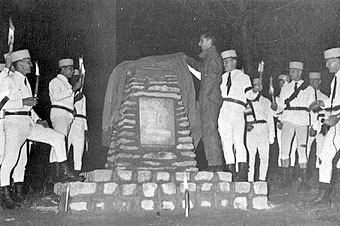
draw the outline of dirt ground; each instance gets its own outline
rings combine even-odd
[[[191,211],[188,218],[184,218],[184,212],[153,212],[145,214],[99,214],[79,212],[81,213],[56,212],[57,204],[49,198],[34,197],[30,206],[17,210],[0,210],[0,225],[27,226],[25,225],[44,226],[64,226],[68,225],[79,226],[101,225],[120,226],[200,226],[216,225],[219,226],[305,226],[320,226],[325,225],[336,226],[340,226],[340,208],[339,199],[333,195],[333,204],[330,209],[319,211],[307,208],[302,204],[316,193],[297,194],[295,186],[290,189],[286,190],[275,188],[271,189],[269,197],[271,209],[260,211],[251,210],[245,211],[240,210],[196,211]]]

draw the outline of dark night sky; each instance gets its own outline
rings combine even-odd
[[[240,57],[240,68],[243,62],[240,22],[242,18],[240,11],[240,0],[107,0],[0,0],[0,7],[0,47],[0,53],[6,53],[7,48],[8,17],[12,17],[16,28],[14,50],[29,48],[33,59],[38,59],[41,70],[40,103],[36,109],[42,118],[46,118],[46,106],[48,102],[48,82],[56,75],[58,59],[65,57],[72,57],[76,59],[83,54],[86,68],[86,78],[85,93],[87,97],[90,133],[90,155],[86,168],[100,168],[104,166],[106,155],[106,148],[101,146],[101,117],[106,86],[109,75],[117,63],[146,56],[182,52],[192,56],[198,55],[200,51],[198,44],[200,34],[207,28],[215,32],[217,39],[217,48],[221,51],[228,49],[236,49]],[[249,40],[247,48],[253,59],[252,66],[244,70],[249,74],[254,76],[258,61],[265,60],[265,81],[271,74],[275,78],[280,73],[287,72],[287,65],[290,60],[304,61],[307,71],[321,71],[327,76],[322,87],[327,87],[330,79],[325,70],[322,52],[327,48],[340,46],[340,19],[338,15],[340,11],[340,1],[330,0],[319,1],[315,0],[255,0],[247,2],[246,13],[249,17],[248,30]],[[35,76],[30,76],[32,83]]]

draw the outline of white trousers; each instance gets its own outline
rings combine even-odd
[[[1,165],[3,160],[5,147],[5,137],[3,125],[3,121],[4,120],[0,119],[0,165]]]
[[[84,122],[83,120],[79,118],[75,118],[72,124],[71,123],[71,127],[68,138],[68,149],[70,149],[70,146],[73,145],[73,152],[74,170],[81,170],[82,164],[82,158],[84,150],[85,138],[85,129]]]
[[[283,124],[282,132],[281,137],[281,158],[282,160],[286,160],[290,158],[291,147],[291,143],[293,139],[294,135],[295,135],[297,142],[297,147],[299,158],[299,164],[302,164],[307,163],[306,146],[307,141],[308,127],[306,126],[296,125],[289,122],[284,121]]]
[[[340,123],[337,123],[336,125],[330,128],[324,139],[323,147],[319,156],[321,163],[319,167],[319,182],[326,183],[330,183],[332,174],[332,163],[333,159],[337,152],[340,148]]]
[[[53,129],[58,132],[62,134],[68,139],[68,135],[70,130],[73,119],[73,117],[70,113],[66,112],[66,114],[62,114],[59,116],[55,116],[51,117],[51,121]],[[53,147],[52,148],[50,154],[50,162],[56,162],[57,160],[56,152],[55,151]],[[51,112],[53,110],[52,108]],[[58,108],[57,110],[59,110]],[[67,151],[68,153],[68,150]]]
[[[248,179],[249,183],[254,181],[255,164],[255,159],[257,151],[259,152],[260,165],[259,166],[259,180],[261,180],[265,181],[266,179],[268,169],[269,155],[269,146],[270,148],[269,140],[268,136],[269,137],[267,125],[266,123],[261,123],[263,124],[255,124],[253,129],[251,132],[247,132],[247,146],[249,154],[249,164]]]
[[[15,177],[14,182],[19,182],[23,181],[25,167],[27,160],[27,154],[25,151],[26,159],[24,157],[24,151],[20,149],[24,143],[25,143],[26,139],[45,143],[50,144],[55,150],[56,157],[58,162],[62,162],[66,160],[65,140],[63,135],[49,128],[45,128],[42,126],[37,124],[32,121],[31,117],[27,116],[7,116],[4,120],[5,146],[5,151],[2,165],[0,171],[0,182],[2,187],[10,185],[10,174],[14,167],[18,164],[19,169],[17,174],[12,176]],[[23,155],[22,158],[19,158],[20,154]]]
[[[296,151],[297,147],[297,143],[296,136],[294,136],[293,141],[291,146],[290,161],[290,166],[294,166],[295,165]],[[278,166],[281,167],[281,139],[282,130],[281,130],[277,128],[277,140],[279,149],[278,162]]]
[[[316,168],[319,168],[320,163],[319,162],[319,156],[321,152],[323,145],[325,137],[320,133],[319,133],[314,137],[308,137],[307,148],[307,156],[309,160],[310,151],[311,151],[312,144],[315,140],[316,144]]]
[[[222,143],[222,147],[226,164],[233,164],[243,162],[247,162],[247,153],[244,142],[245,121],[244,116],[244,107],[238,104],[224,101],[222,107],[221,107],[219,116],[218,121],[218,128]],[[235,153],[234,155],[233,146],[235,147]]]

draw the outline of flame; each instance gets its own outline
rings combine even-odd
[[[14,41],[14,34],[15,28],[14,26],[11,18],[9,18],[9,25],[8,40],[8,45],[13,45]]]
[[[36,60],[35,65],[35,74],[36,76],[40,76],[40,71],[39,70],[38,63]]]
[[[264,63],[262,60],[259,64],[258,68],[258,72],[261,72],[261,74],[264,70]]]

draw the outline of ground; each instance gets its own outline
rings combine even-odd
[[[198,211],[192,211],[187,219],[184,216],[184,212],[163,212],[159,213],[153,212],[145,214],[135,214],[132,216],[129,214],[102,214],[82,212],[77,213],[63,212],[56,212],[57,204],[51,199],[47,197],[43,198],[37,195],[32,199],[31,207],[27,207],[17,210],[0,210],[0,225],[5,225],[24,226],[28,225],[41,226],[62,226],[71,225],[75,226],[106,225],[123,226],[127,225],[132,226],[197,226],[202,225],[206,226],[210,225],[251,226],[259,225],[264,226],[308,226],[319,226],[321,225],[340,226],[340,207],[337,197],[333,197],[334,203],[330,209],[321,211],[312,210],[303,206],[304,201],[310,198],[314,193],[297,194],[295,186],[290,189],[282,189],[274,188],[270,190],[269,198],[271,207],[269,210],[257,211],[253,210],[245,211],[240,210]]]

